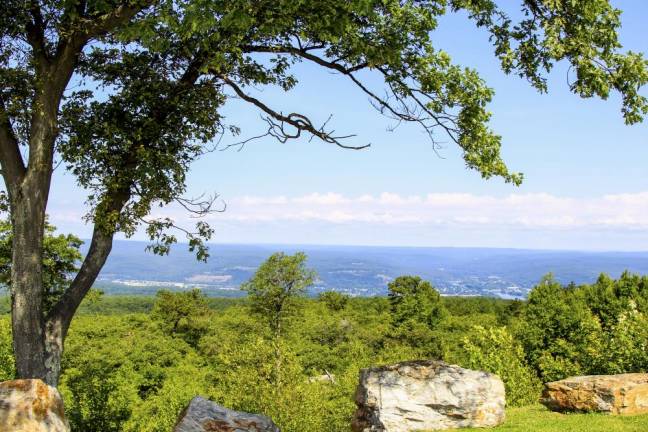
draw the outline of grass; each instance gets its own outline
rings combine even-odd
[[[582,414],[572,413],[564,414],[552,412],[540,405],[507,409],[505,424],[489,430],[494,431],[526,432],[648,432],[648,415],[630,416],[612,416],[600,414]]]

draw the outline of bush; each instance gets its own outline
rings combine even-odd
[[[319,294],[318,299],[326,305],[329,310],[333,311],[338,312],[344,309],[347,305],[349,300],[349,296],[335,291],[327,291]]]
[[[160,326],[166,334],[180,337],[193,347],[197,346],[201,337],[206,333],[210,316],[210,312],[205,295],[198,289],[194,289],[184,292],[173,292],[166,290],[158,291],[153,309],[150,317],[157,321]]]
[[[505,327],[493,328],[486,328],[479,326],[475,326],[471,335],[464,338],[464,347],[466,354],[465,366],[472,369],[484,370],[498,375],[504,383],[506,391],[506,398],[508,406],[523,406],[537,402],[540,395],[541,383],[535,374],[525,363],[524,353],[520,344],[516,342]]]
[[[12,348],[11,320],[7,317],[0,317],[0,381],[4,381],[14,379],[15,375],[15,365]]]

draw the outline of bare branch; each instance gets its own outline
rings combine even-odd
[[[325,142],[333,144],[345,149],[360,150],[369,147],[370,144],[359,146],[351,146],[341,143],[340,140],[349,138],[356,135],[351,135],[335,136],[321,128],[316,128],[308,117],[297,113],[292,113],[285,115],[270,108],[265,104],[259,100],[245,93],[239,86],[226,76],[218,75],[224,82],[234,90],[238,97],[256,106],[268,115],[265,119],[269,126],[267,133],[261,136],[271,136],[277,139],[281,142],[285,142],[290,139],[295,139],[300,137],[302,132],[307,132]],[[292,127],[296,130],[292,131],[286,130],[286,124]]]
[[[338,63],[331,62],[308,52],[312,50],[325,48],[323,45],[318,45],[306,48],[293,47],[288,45],[270,46],[261,46],[249,45],[242,48],[243,52],[274,53],[281,53],[292,54],[307,59],[327,68],[335,70],[346,75],[369,67],[368,63],[364,62],[354,66],[347,68]]]
[[[295,55],[347,76],[356,86],[368,96],[374,108],[382,114],[395,120],[399,123],[403,121],[417,123],[422,127],[431,140],[435,151],[439,150],[439,143],[433,135],[433,130],[437,127],[441,127],[454,142],[458,144],[457,131],[454,120],[451,116],[432,112],[422,99],[433,100],[432,96],[423,92],[419,89],[408,85],[400,80],[398,89],[394,88],[392,81],[393,79],[384,69],[378,66],[374,66],[384,77],[391,91],[391,95],[381,97],[371,90],[355,76],[354,72],[369,68],[368,63],[364,62],[350,66],[339,63],[340,59],[330,61],[307,51],[299,40],[297,47],[281,45],[273,46],[245,46],[242,51],[250,53],[282,53]]]
[[[219,197],[217,193],[206,197],[205,194],[202,194],[197,197],[191,198],[176,197],[175,201],[190,213],[190,217],[195,218],[200,218],[213,213],[220,213],[225,212],[227,207],[226,203],[222,201],[223,207],[215,210],[214,206]]]

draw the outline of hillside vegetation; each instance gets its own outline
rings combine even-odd
[[[263,289],[263,279],[254,279],[245,287],[250,295],[245,299],[208,299],[197,290],[175,293],[160,291],[156,297],[130,297],[90,296],[73,322],[66,345],[60,389],[65,399],[67,413],[74,431],[95,432],[129,431],[146,432],[169,431],[179,412],[194,395],[201,394],[231,408],[270,415],[284,432],[347,432],[354,409],[353,396],[360,368],[412,359],[437,358],[469,368],[482,369],[499,374],[507,385],[508,421],[496,431],[636,431],[648,429],[648,416],[616,418],[602,416],[552,413],[537,405],[542,383],[572,375],[646,371],[648,367],[648,278],[624,273],[618,281],[602,275],[594,285],[562,286],[548,276],[533,289],[527,302],[474,298],[441,297],[428,282],[412,276],[398,278],[390,284],[390,297],[352,298],[331,291],[315,299]],[[0,320],[0,380],[13,378],[9,317],[6,313]]]

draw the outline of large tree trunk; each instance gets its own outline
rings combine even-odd
[[[25,181],[13,198],[11,214],[13,229],[12,284],[11,290],[12,298],[12,316],[13,344],[18,378],[46,378],[44,333],[42,276],[42,258],[44,223],[45,218],[43,196]]]
[[[12,316],[13,344],[18,378],[39,378],[50,384],[54,383],[48,370],[46,350],[46,323],[43,302],[44,291],[43,282],[43,243],[47,205],[53,169],[54,145],[58,131],[57,124],[59,104],[64,90],[72,72],[72,65],[69,64],[67,73],[60,76],[55,76],[43,84],[32,106],[29,145],[28,165],[19,177],[6,179],[8,186],[13,233],[11,286],[12,292]]]

